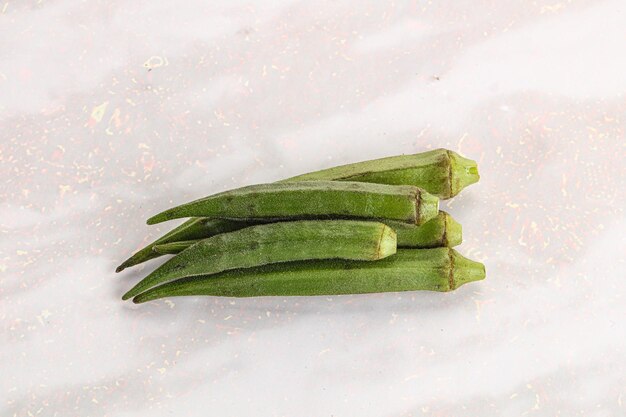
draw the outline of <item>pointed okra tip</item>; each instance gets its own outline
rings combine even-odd
[[[141,296],[140,298],[140,295],[133,297],[132,302],[135,304],[140,304],[145,302],[148,300],[143,300]]]
[[[132,302],[135,304],[139,304],[154,300],[160,298],[162,298],[157,294],[156,294],[151,290],[147,290],[149,291],[144,292],[133,297]]]
[[[146,223],[149,225],[152,225],[179,218],[186,217],[190,217],[183,214],[187,205],[188,204],[183,204],[183,205],[170,208],[163,211],[147,219]]]
[[[127,300],[133,297],[133,293],[132,295],[131,291],[126,292],[122,297],[122,300],[126,301]]]
[[[448,151],[450,159],[450,196],[453,197],[466,187],[479,181],[480,177],[478,170],[477,163],[473,160],[463,157],[457,153],[452,151]]]
[[[127,268],[131,267],[143,262],[148,259],[142,259],[142,258],[139,253],[137,253],[126,260],[116,268],[115,272],[118,273],[126,269]]]
[[[146,221],[147,225],[152,225],[156,224],[169,220],[166,215],[167,212],[163,212],[158,214],[151,217]]]
[[[482,280],[486,277],[485,265],[479,262],[473,261],[460,255],[457,251],[450,249],[450,256],[452,263],[452,268],[450,276],[450,290],[454,290],[467,283]]]

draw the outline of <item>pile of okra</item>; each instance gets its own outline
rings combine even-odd
[[[479,180],[477,163],[445,148],[417,154],[397,156],[340,166],[295,177],[274,183],[249,186],[216,194],[168,209],[148,219],[150,225],[180,218],[189,219],[133,255],[117,268],[117,272],[164,255],[174,255],[123,295],[123,299],[139,303],[166,297],[193,295],[240,297],[267,296],[309,296],[426,290],[435,291],[451,291],[466,283],[483,279],[485,275],[484,265],[464,257],[452,248],[462,242],[462,227],[447,213],[439,210],[439,200],[454,197],[463,189]]]

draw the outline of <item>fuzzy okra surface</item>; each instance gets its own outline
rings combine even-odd
[[[440,210],[437,216],[420,226],[407,224],[402,222],[386,221],[384,222],[397,233],[397,246],[400,248],[420,248],[453,247],[459,245],[462,241],[462,226],[449,214]],[[162,255],[169,254],[177,254],[194,244],[202,239],[191,240],[175,241],[169,243],[157,244],[152,249]],[[255,225],[254,223],[244,222],[240,222],[241,229]]]
[[[450,198],[457,194],[464,188],[478,181],[479,175],[476,162],[461,156],[455,152],[443,148],[411,155],[402,155],[360,162],[322,170],[286,179],[280,182],[293,182],[314,180],[355,181],[397,185],[401,184],[417,186],[442,199]],[[136,253],[122,263],[116,270],[117,272],[163,255],[153,249],[154,245],[203,238],[241,228],[235,220],[191,218]]]
[[[275,296],[309,296],[410,291],[422,290],[435,291],[452,291],[469,282],[481,280],[485,278],[485,269],[483,264],[469,260],[450,248],[437,248],[433,249],[399,249],[397,254],[375,262],[335,260],[326,260],[273,264],[255,268],[234,270],[211,276],[199,276],[177,280],[151,289],[135,297],[132,301],[139,303],[165,297],[198,295],[236,297]]]
[[[169,209],[148,219],[148,224],[154,224],[173,219],[184,217],[195,217],[222,218],[242,220],[325,219],[341,218],[387,220],[392,220],[415,224],[421,224],[437,215],[439,199],[414,186],[373,184],[356,182],[308,181],[299,183],[276,183],[255,185],[224,192],[200,199]]]
[[[253,267],[268,264],[302,260],[339,258],[343,259],[373,261],[395,254],[397,245],[396,233],[389,226],[375,222],[338,220],[334,221],[301,221],[276,223],[254,226],[241,230],[215,236],[199,241],[186,249],[162,265],[142,280],[124,295],[122,299],[128,299],[156,285],[184,277],[213,274],[232,269]]]

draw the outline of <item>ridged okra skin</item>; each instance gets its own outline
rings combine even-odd
[[[436,217],[419,226],[399,222],[389,221],[384,222],[397,232],[398,239],[398,247],[407,248],[424,248],[447,247],[453,247],[459,245],[462,241],[462,226],[446,212],[440,211]]]
[[[465,187],[479,181],[479,175],[476,162],[472,160],[462,157],[455,152],[444,149],[438,149],[431,151],[410,155],[405,155],[385,158],[351,164],[319,171],[290,178],[280,182],[290,182],[314,180],[342,180],[371,182],[395,185],[415,185],[442,199],[450,198],[457,194]],[[236,222],[218,219],[212,219],[204,222],[199,219],[192,218],[180,225],[164,236],[137,252],[118,267],[116,272],[162,255],[152,249],[154,245],[172,242],[204,238],[228,231],[223,229],[227,228]]]
[[[467,283],[484,279],[485,269],[483,264],[469,260],[450,248],[437,248],[433,249],[399,249],[396,255],[374,262],[327,260],[274,264],[256,268],[234,270],[208,277],[200,276],[178,280],[156,287],[141,294],[133,299],[136,304],[165,297],[206,295],[211,296],[239,297],[274,296],[310,296],[394,292],[423,290],[444,292],[454,290]]]
[[[234,231],[249,226],[249,223],[244,223],[239,221],[218,219],[198,218],[193,218],[186,221],[155,241],[138,251],[116,268],[116,272],[120,272],[128,267],[134,266],[163,255],[153,250],[155,245],[162,244],[184,240],[190,240],[201,239],[215,235]]]
[[[315,259],[344,259],[370,261],[381,259],[396,253],[397,240],[395,232],[383,223],[341,220],[333,221],[301,221],[276,223],[254,226],[244,229],[207,238],[192,245],[159,267],[124,295],[122,299],[128,299],[156,285],[184,277],[213,274],[232,269],[253,267],[273,263]]]
[[[284,182],[320,180],[351,181],[397,185],[414,185],[442,199],[448,199],[458,194],[463,188],[478,181],[479,176],[476,162],[461,156],[457,153],[446,149],[437,149],[432,151],[410,155],[396,156],[335,167],[294,177],[284,180]]]
[[[278,183],[254,185],[217,194],[169,209],[148,219],[148,225],[178,218],[189,217],[223,218],[235,220],[329,219],[344,218],[383,220],[394,220],[414,224],[421,224],[437,215],[438,211],[438,199],[415,186],[373,184],[357,182],[308,181],[299,183]]]
[[[397,234],[397,246],[400,248],[420,248],[453,247],[459,245],[462,241],[462,226],[446,212],[440,211],[436,217],[419,226],[406,224],[401,222],[385,221]],[[160,254],[177,254],[200,240],[187,240],[154,245],[153,249]],[[248,227],[252,224],[241,222],[240,228]]]
[[[173,242],[161,244],[157,244],[151,248],[160,255],[165,255],[169,254],[174,255],[179,253],[191,246],[200,241],[201,239],[192,240]]]

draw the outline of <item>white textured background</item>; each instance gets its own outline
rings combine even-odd
[[[626,414],[626,223],[623,207],[626,202],[626,4],[623,0],[449,1],[142,1],[0,0],[0,416],[432,416],[573,416],[612,417]],[[478,160],[483,180],[443,206],[464,225],[465,241],[459,251],[486,264],[488,279],[450,294],[416,293],[314,298],[256,299],[182,298],[136,306],[119,301],[122,293],[160,261],[114,275],[114,267],[131,253],[172,226],[145,227],[144,219],[168,206],[231,187],[273,180],[332,165],[403,153],[413,153],[444,146]]]

